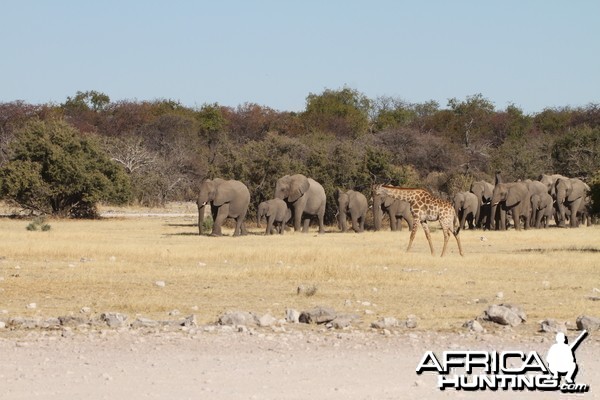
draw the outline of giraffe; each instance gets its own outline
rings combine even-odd
[[[441,226],[444,237],[444,243],[441,256],[444,257],[451,231],[456,239],[460,255],[464,255],[458,234],[460,230],[459,222],[454,209],[451,203],[438,198],[434,196],[427,191],[422,189],[406,188],[384,185],[379,185],[375,187],[375,193],[381,195],[387,195],[398,199],[407,201],[410,205],[414,221],[407,250],[410,250],[418,228],[419,221],[427,238],[432,256],[434,252],[428,225],[428,221],[433,221],[438,220]]]

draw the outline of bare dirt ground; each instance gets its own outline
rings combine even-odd
[[[579,369],[576,382],[589,384],[590,392],[576,395],[557,392],[499,391],[470,392],[451,389],[440,391],[437,387],[437,375],[430,373],[416,375],[415,370],[425,351],[430,350],[441,355],[444,350],[519,350],[525,353],[536,350],[543,358],[554,340],[550,334],[519,338],[508,331],[504,334],[490,335],[420,332],[407,332],[389,336],[374,332],[303,329],[299,326],[277,334],[267,329],[238,332],[220,329],[207,331],[201,327],[177,332],[144,332],[140,330],[106,330],[68,335],[51,331],[22,333],[0,339],[0,375],[2,399],[354,399],[503,398],[524,398],[549,399],[582,397],[588,399],[600,398],[600,339],[589,336],[576,352]],[[573,331],[567,335],[574,338],[578,333]]]

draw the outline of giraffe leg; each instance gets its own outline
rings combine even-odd
[[[459,236],[459,234],[455,234],[453,233],[455,238],[457,242],[458,247],[460,255],[463,256],[464,256],[463,250],[461,244]]]
[[[431,237],[427,221],[424,221],[420,223],[422,226],[429,244],[430,250],[432,255],[436,255],[434,253],[433,243],[432,245]]]
[[[442,257],[445,255],[450,234],[449,229],[449,228],[443,225],[442,226],[442,227],[444,242],[442,251],[441,256]]]
[[[413,219],[414,221],[410,236],[409,243],[407,248],[407,252],[411,249],[413,242],[414,239],[416,235],[416,233],[418,229],[418,225],[417,221],[419,221],[418,216],[413,214]]]

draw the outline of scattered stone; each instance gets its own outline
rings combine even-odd
[[[80,309],[80,313],[85,314],[90,314],[91,312],[91,308],[89,307],[83,307]]]
[[[167,314],[170,316],[176,316],[180,315],[180,311],[176,309],[172,310]]]
[[[600,296],[588,296],[587,299],[593,301],[600,301]]]
[[[352,321],[355,317],[347,315],[345,316],[337,316],[331,323],[330,321],[331,326],[335,329],[342,329],[347,328],[351,326]]]
[[[29,318],[18,317],[14,317],[9,320],[7,325],[12,329],[33,329],[38,328],[39,324],[39,322],[37,319]]]
[[[302,312],[299,317],[299,322],[303,323],[312,324],[310,323],[322,324],[330,322],[334,320],[337,316],[335,310],[327,307],[318,306],[310,310]]]
[[[258,321],[258,325],[261,327],[269,327],[274,325],[277,321],[278,320],[271,315],[272,314],[267,313],[259,318]]]
[[[207,264],[203,262],[198,262],[198,266],[200,267],[204,267],[208,265]]]
[[[565,323],[560,323],[553,319],[546,319],[541,322],[540,327],[540,331],[550,333],[556,333],[561,332],[566,333],[567,331],[567,327]]]
[[[397,327],[399,326],[399,322],[396,318],[392,317],[385,317],[381,319],[372,323],[371,322],[371,327],[377,329],[387,329]]]
[[[580,330],[584,330],[584,329],[588,331],[600,330],[600,318],[599,318],[583,315],[578,317],[576,321],[577,329]]]
[[[6,327],[6,323],[4,321],[0,321],[0,329],[5,329]]]
[[[506,304],[502,304],[498,305],[492,305],[488,307],[484,314],[484,319],[503,325],[508,325],[512,327],[516,326],[527,320],[526,319],[526,315],[523,310],[519,307],[514,305]]]
[[[294,309],[286,309],[285,316],[286,321],[290,323],[299,323],[300,312]]]
[[[64,316],[58,317],[58,320],[61,326],[68,327],[77,327],[81,325],[88,324],[90,323],[89,319],[87,319],[83,317],[76,316],[72,316],[68,315],[70,316]]]
[[[411,314],[412,315],[408,315],[407,319],[405,322],[405,326],[410,329],[413,329],[417,327],[417,318],[416,316]]]
[[[124,314],[112,312],[108,313],[102,313],[100,317],[100,320],[106,323],[109,327],[114,328],[119,328],[125,326],[125,322],[128,318],[128,316]]]
[[[258,323],[257,319],[255,315],[249,312],[241,311],[231,311],[224,314],[219,318],[218,322],[220,325],[229,326],[245,325],[246,326],[254,326]]]
[[[497,293],[496,296],[497,299],[503,299],[504,297],[504,293],[501,291]]]
[[[164,287],[166,286],[166,282],[164,281],[157,281],[156,280],[155,285],[159,287]]]
[[[30,303],[25,307],[28,309],[35,309],[37,308],[37,304],[35,303]]]
[[[482,325],[476,320],[472,320],[465,322],[463,325],[463,327],[468,329],[473,332],[478,333],[482,333],[485,331]]]
[[[184,319],[180,324],[180,326],[187,327],[197,327],[197,320],[195,314],[192,314]]]
[[[160,324],[156,321],[151,319],[140,317],[138,317],[131,325],[132,328],[147,328],[156,327]]]

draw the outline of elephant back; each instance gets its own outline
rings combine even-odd
[[[229,180],[223,182],[218,186],[213,205],[220,206],[226,203],[229,203],[236,207],[248,207],[250,200],[250,194],[246,185],[240,181],[234,180]]]

